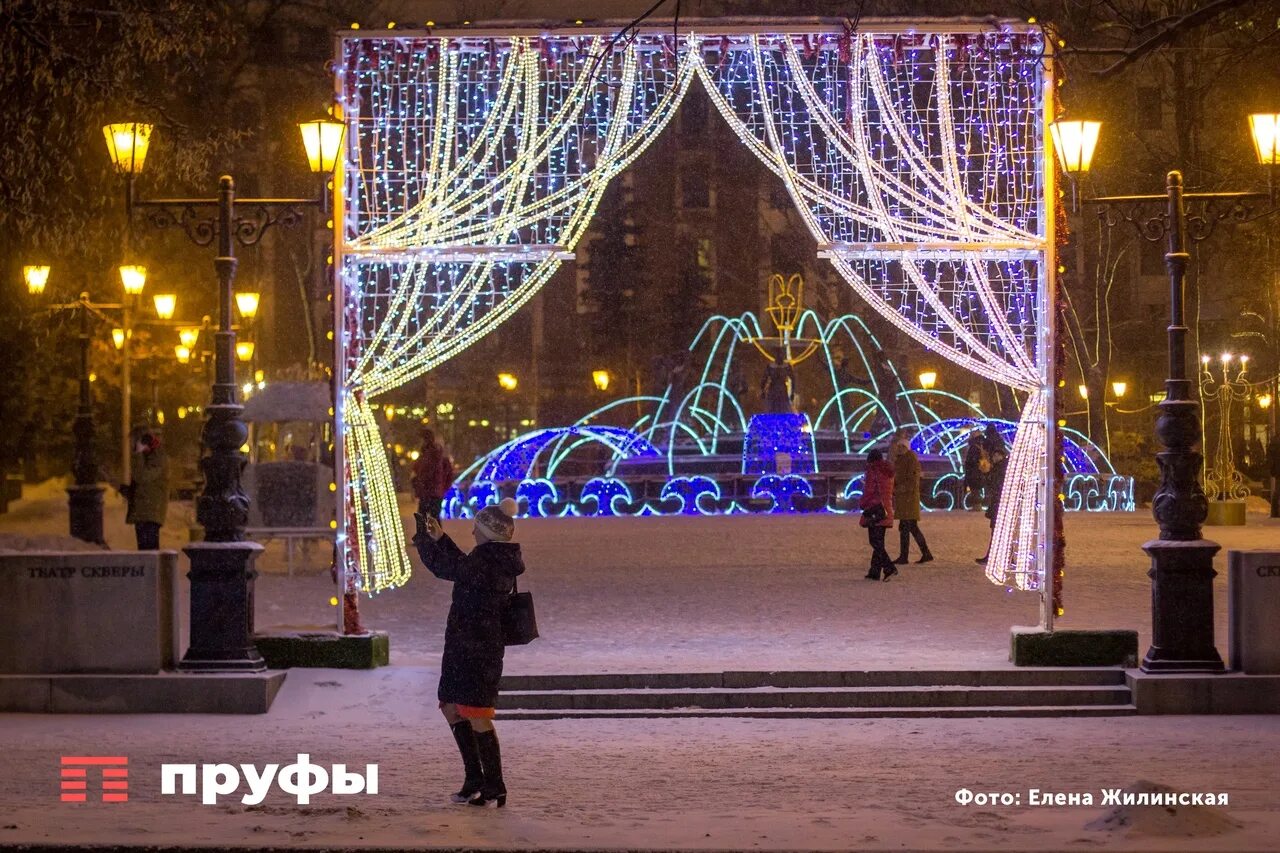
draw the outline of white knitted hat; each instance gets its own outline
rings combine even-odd
[[[513,538],[515,526],[514,517],[518,511],[518,504],[513,498],[505,498],[496,505],[489,505],[479,511],[475,517],[475,524],[489,541],[510,542]]]

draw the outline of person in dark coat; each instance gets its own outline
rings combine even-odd
[[[1266,453],[1268,475],[1270,479],[1270,517],[1275,518],[1280,517],[1280,441],[1274,434],[1269,440]]]
[[[988,425],[984,436],[983,443],[991,461],[991,469],[987,476],[986,491],[991,498],[986,513],[993,534],[998,513],[1008,460],[1008,449],[993,423]],[[990,537],[986,554],[974,561],[985,566],[989,558]]]
[[[863,513],[859,523],[867,529],[869,543],[872,549],[871,564],[866,579],[881,580],[882,572],[885,582],[899,571],[890,559],[885,546],[886,529],[893,527],[894,467],[884,460],[882,450],[870,450],[867,455],[867,468],[864,476],[863,491],[859,506]]]
[[[519,545],[512,542],[517,504],[509,497],[476,513],[473,533],[477,546],[467,555],[444,532],[436,518],[420,513],[414,515],[419,527],[413,541],[425,566],[437,577],[454,583],[451,608],[448,616],[438,692],[440,707],[452,730],[464,763],[465,778],[462,788],[451,797],[455,803],[504,806],[507,793],[503,779],[499,744],[492,720],[502,673],[504,651],[502,616],[517,577],[525,571]]]
[[[990,460],[984,445],[983,434],[975,428],[969,432],[963,462],[964,485],[967,492],[976,497],[976,504],[970,508],[976,510],[981,509],[985,501],[984,493],[987,476],[990,470]]]
[[[413,462],[412,471],[412,486],[414,495],[418,502],[418,512],[424,515],[439,519],[444,496],[452,485],[454,480],[454,468],[451,460],[431,429],[422,428],[422,442],[418,459]]]

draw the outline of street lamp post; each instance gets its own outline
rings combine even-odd
[[[245,460],[241,451],[248,434],[236,396],[233,284],[237,265],[235,246],[253,247],[276,224],[291,226],[303,221],[306,208],[328,209],[328,196],[323,181],[336,162],[344,128],[339,122],[321,121],[300,125],[312,171],[323,179],[319,193],[315,198],[236,199],[234,178],[222,175],[216,198],[178,198],[138,199],[134,185],[149,147],[152,126],[138,123],[111,124],[103,128],[113,163],[126,180],[126,208],[131,223],[135,208],[146,208],[153,227],[180,227],[191,241],[202,248],[216,243],[214,266],[218,281],[218,327],[216,331],[212,399],[202,433],[204,487],[196,502],[196,518],[205,530],[204,540],[184,548],[191,562],[190,647],[179,666],[183,669],[206,671],[262,671],[266,666],[252,639],[254,563],[263,546],[245,539],[249,500],[241,488],[240,477]]]
[[[1221,220],[1247,221],[1276,212],[1274,207],[1255,214],[1250,205],[1273,200],[1270,194],[1252,192],[1186,193],[1181,171],[1168,171],[1165,194],[1100,197],[1084,200],[1098,207],[1109,228],[1122,219],[1134,225],[1142,238],[1150,242],[1167,241],[1165,260],[1169,278],[1170,316],[1167,332],[1168,361],[1165,399],[1160,402],[1155,432],[1163,448],[1156,456],[1161,481],[1153,501],[1153,514],[1159,526],[1159,538],[1142,545],[1152,562],[1152,644],[1141,663],[1143,671],[1224,671],[1224,665],[1214,643],[1213,559],[1220,545],[1202,538],[1202,526],[1208,515],[1208,502],[1200,480],[1203,458],[1197,448],[1201,438],[1199,402],[1192,399],[1186,361],[1185,276],[1190,257],[1187,243],[1206,240]],[[1051,128],[1061,165],[1072,178],[1088,172],[1101,126],[1096,122],[1056,122]],[[1276,164],[1278,122],[1272,122],[1270,143],[1259,136],[1259,124],[1251,118],[1260,162]],[[1204,208],[1190,218],[1185,208],[1189,200]],[[1151,206],[1158,206],[1155,214],[1143,212]]]
[[[73,538],[104,546],[103,519],[103,489],[99,484],[100,472],[94,445],[95,429],[90,367],[91,316],[101,307],[91,303],[88,292],[82,292],[76,302],[64,305],[56,305],[46,309],[51,313],[66,311],[74,312],[78,319],[79,366],[78,373],[79,396],[77,411],[73,424],[74,449],[71,468],[73,483],[68,487],[69,533]],[[50,271],[50,266],[24,266],[24,277],[29,293],[35,297],[43,294]]]

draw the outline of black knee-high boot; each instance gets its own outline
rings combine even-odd
[[[913,528],[912,533],[915,540],[922,553],[920,558],[916,563],[924,563],[931,562],[934,558],[929,548],[924,536],[917,523]]]
[[[471,805],[484,806],[494,803],[497,807],[504,807],[507,793],[502,772],[500,748],[495,730],[483,731],[475,734],[483,770],[483,783],[480,792],[469,801]]]
[[[905,564],[909,562],[908,557],[910,534],[909,528],[905,522],[899,522],[900,546],[899,556],[893,562],[896,564]]]
[[[480,752],[477,742],[477,734],[473,729],[469,721],[464,719],[451,726],[464,765],[465,775],[464,782],[461,789],[450,797],[456,803],[465,803],[482,790],[484,779]]]

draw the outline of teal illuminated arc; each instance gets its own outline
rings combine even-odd
[[[576,446],[583,443],[596,442],[605,446],[618,458],[649,457],[660,458],[661,454],[648,440],[628,429],[618,427],[587,425],[579,425],[569,427],[541,429],[506,444],[491,454],[476,480],[488,482],[497,482],[527,479],[547,447],[568,442]]]

